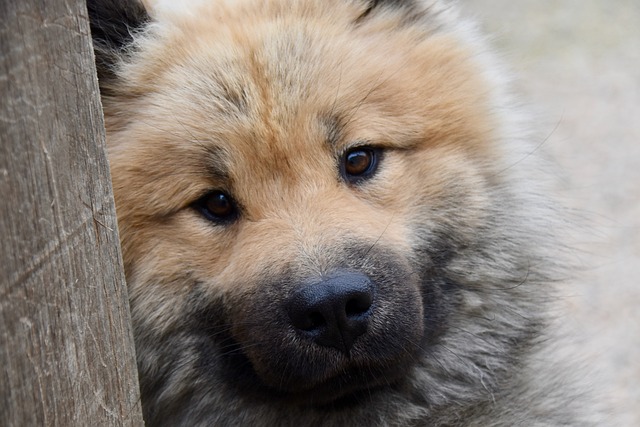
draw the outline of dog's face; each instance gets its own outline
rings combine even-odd
[[[159,15],[113,75],[103,70],[102,79],[110,157],[122,245],[131,299],[145,414],[151,423],[232,422],[275,423],[289,415],[312,420],[366,413],[370,420],[396,416],[390,407],[404,408],[406,417],[438,407],[456,394],[463,401],[483,390],[490,395],[537,320],[521,318],[517,301],[508,312],[494,312],[502,302],[518,297],[518,282],[524,279],[521,256],[505,253],[514,243],[505,206],[511,203],[501,186],[501,162],[489,83],[477,71],[472,52],[438,24],[447,10],[429,9],[417,3],[332,0],[291,2],[267,1],[222,2],[189,14]],[[91,13],[98,17],[101,8],[89,4]],[[496,329],[495,322],[514,326]]]

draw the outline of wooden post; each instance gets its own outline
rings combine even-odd
[[[85,2],[81,0],[0,0],[0,395],[0,426],[137,426],[142,424],[134,350],[105,145],[104,129]]]

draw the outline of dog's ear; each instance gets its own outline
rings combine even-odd
[[[407,15],[408,18],[415,18],[419,9],[416,4],[417,0],[366,0],[366,7],[363,13],[356,19],[356,23],[359,23],[365,20],[372,15],[379,11],[391,9],[399,11]]]
[[[115,82],[116,76],[115,69],[125,56],[131,53],[131,46],[135,33],[140,31],[149,23],[150,18],[143,4],[138,0],[87,0],[87,7],[94,47],[100,90],[104,95]]]

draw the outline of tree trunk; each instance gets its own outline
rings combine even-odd
[[[137,376],[126,289],[123,273],[108,164],[105,153],[105,135],[85,3],[81,0],[0,0],[0,236],[0,424],[4,426],[101,426],[142,425]]]

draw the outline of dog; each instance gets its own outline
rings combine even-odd
[[[107,142],[135,339],[144,418],[150,426],[524,426],[595,425],[583,396],[585,390],[570,378],[575,367],[555,354],[550,310],[556,283],[563,275],[562,215],[549,195],[545,167],[537,148],[541,141],[509,88],[509,76],[476,29],[451,2],[428,0],[210,0],[179,10],[127,0],[89,0],[88,5],[107,134]]]

